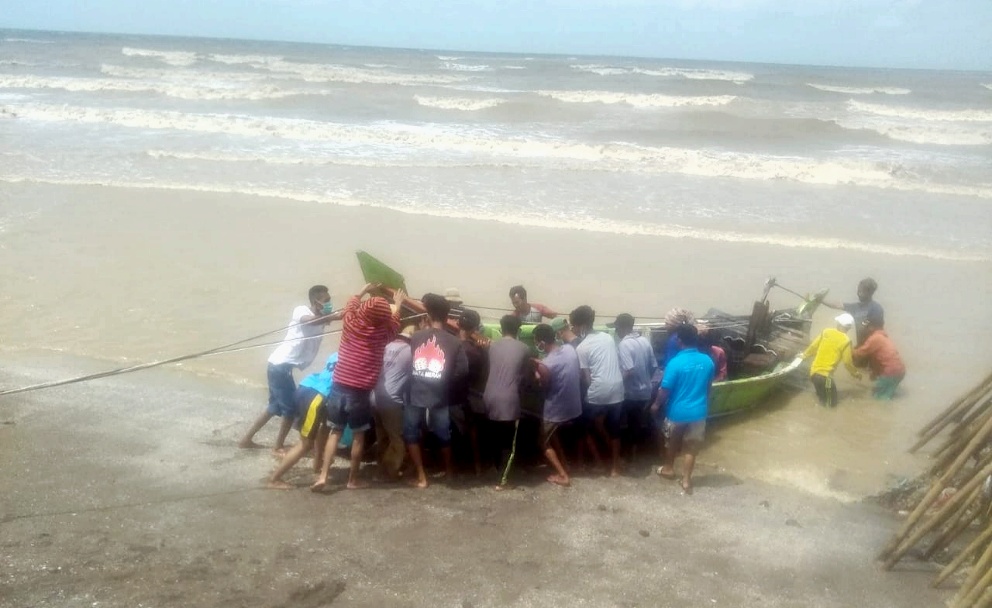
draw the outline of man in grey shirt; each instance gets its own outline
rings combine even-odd
[[[530,350],[517,337],[521,324],[520,319],[513,315],[505,315],[500,322],[502,338],[492,343],[489,348],[488,376],[483,397],[491,424],[495,444],[499,453],[500,480],[496,489],[501,490],[507,487],[509,474],[515,455],[516,442],[521,410],[520,391],[523,383],[533,372]]]
[[[647,412],[652,392],[651,379],[658,366],[650,340],[633,330],[635,318],[626,312],[616,316],[615,322],[606,325],[614,328],[619,342],[618,346],[620,366],[624,384],[624,398],[623,409],[627,422],[627,442],[633,455],[635,447],[647,439],[649,425]]]
[[[590,306],[581,306],[572,312],[570,316],[574,330],[583,339],[577,349],[584,383],[588,388],[584,405],[584,416],[599,436],[611,447],[611,476],[616,477],[620,475],[620,432],[622,424],[624,393],[624,384],[619,361],[619,353],[616,343],[609,334],[594,331],[595,312]]]
[[[412,369],[412,353],[408,336],[400,334],[385,347],[382,370],[373,393],[373,415],[376,433],[377,461],[383,478],[389,480],[397,480],[405,458],[406,450],[402,436],[403,422],[403,409],[409,400],[409,386]]]

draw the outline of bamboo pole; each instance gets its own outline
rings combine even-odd
[[[992,588],[990,588],[985,590],[980,599],[975,603],[974,608],[989,608],[992,604]]]
[[[992,371],[985,378],[966,393],[958,398],[954,402],[935,417],[931,421],[918,431],[918,436],[923,436],[946,420],[966,403],[978,393],[992,388]]]
[[[955,516],[950,519],[943,533],[927,548],[923,554],[924,559],[930,559],[936,552],[941,550],[947,546],[969,526],[975,519],[978,513],[974,512],[969,514],[969,509],[974,502],[981,496],[982,490],[981,485],[978,485],[963,505],[957,512]]]
[[[958,420],[986,393],[992,390],[992,373],[977,386],[956,401],[918,432],[920,439],[909,449],[909,453],[914,453],[937,435],[948,425]]]
[[[944,522],[962,503],[966,497],[971,495],[975,488],[985,480],[992,472],[992,463],[988,463],[979,473],[972,476],[965,486],[961,489],[933,516],[906,538],[906,534],[900,535],[889,544],[895,546],[892,550],[886,551],[887,559],[885,559],[884,567],[887,571],[892,568],[904,554],[936,526]],[[932,487],[931,494],[934,488],[942,488],[945,479],[943,479]],[[907,533],[912,527],[903,526]],[[916,511],[921,511],[919,506]]]
[[[943,568],[931,586],[936,588],[951,575],[970,557],[984,544],[992,539],[992,525],[988,525],[984,531],[979,535],[960,553],[949,563]]]
[[[992,583],[992,549],[992,544],[986,550],[979,561],[975,565],[960,590],[954,601],[954,605],[963,607],[972,606],[979,597]]]
[[[941,478],[934,484],[894,537],[882,551],[879,556],[881,560],[892,554],[899,545],[901,540],[905,537],[921,518],[940,493],[954,477],[967,460],[967,455],[974,451],[975,447],[984,443],[992,433],[992,417],[987,423],[974,435],[962,454],[958,456]]]

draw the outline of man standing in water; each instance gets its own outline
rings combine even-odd
[[[310,306],[299,306],[295,308],[285,337],[268,359],[267,374],[269,393],[269,404],[239,443],[240,448],[260,448],[253,440],[255,435],[275,415],[283,418],[273,450],[273,454],[282,455],[285,449],[284,444],[297,413],[297,406],[295,396],[296,386],[293,374],[294,369],[305,369],[311,365],[319,350],[324,328],[329,322],[341,319],[341,314],[332,313],[328,288],[323,285],[315,285],[308,291]]]
[[[552,319],[559,315],[549,308],[541,304],[528,302],[526,289],[522,285],[518,285],[511,288],[509,292],[509,296],[514,309],[513,314],[519,318],[522,323],[541,323],[544,317]]]
[[[674,460],[681,453],[684,459],[681,486],[685,494],[692,494],[692,475],[696,456],[705,436],[705,427],[715,366],[710,356],[697,350],[698,335],[694,325],[684,324],[676,328],[676,337],[680,352],[668,362],[659,392],[650,410],[661,420],[663,464],[656,473],[666,479],[675,479]]]
[[[836,328],[826,328],[799,357],[803,359],[816,355],[810,367],[810,379],[814,386],[821,405],[832,407],[837,404],[837,393],[833,375],[838,365],[842,362],[851,374],[859,380],[862,376],[853,363],[851,342],[847,335],[854,323],[852,315],[848,313],[842,313],[835,318]]]
[[[873,300],[873,296],[878,286],[876,281],[871,278],[865,278],[858,283],[857,292],[858,302],[839,304],[835,303],[823,302],[825,306],[849,313],[853,318],[856,331],[856,346],[861,346],[869,334],[864,322],[871,318],[884,324],[884,309],[879,303]]]
[[[350,468],[347,489],[357,489],[366,486],[357,479],[364,451],[365,433],[370,427],[372,420],[370,396],[378,381],[386,345],[393,340],[399,331],[401,310],[406,296],[400,288],[394,292],[394,312],[386,299],[374,295],[363,301],[363,297],[370,294],[376,286],[368,283],[360,293],[349,300],[343,312],[343,327],[339,350],[339,359],[333,374],[333,387],[326,405],[327,420],[330,430],[318,478],[311,487],[311,491],[321,491],[326,487],[329,471],[345,426],[350,426],[353,434]]]
[[[445,328],[450,310],[450,303],[442,296],[430,293],[423,297],[422,302],[427,312],[428,327],[411,335],[411,345],[413,361],[410,389],[410,401],[404,409],[403,435],[416,475],[413,485],[421,490],[428,487],[420,443],[421,428],[425,422],[440,444],[446,475],[450,480],[453,475],[453,468],[451,448],[450,396],[456,386],[468,374],[468,361],[462,341],[457,337],[447,332]]]
[[[873,392],[874,398],[882,400],[890,400],[894,397],[896,389],[905,376],[906,368],[895,346],[884,330],[884,323],[879,319],[869,317],[865,322],[867,337],[863,344],[852,352],[855,363],[866,361],[871,369],[871,378],[876,382]]]

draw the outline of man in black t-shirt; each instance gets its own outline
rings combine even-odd
[[[468,372],[468,362],[462,340],[446,331],[445,327],[451,305],[444,297],[436,294],[426,294],[422,300],[427,312],[429,326],[411,335],[413,366],[410,387],[410,401],[404,408],[404,440],[418,477],[411,483],[419,488],[426,488],[429,484],[424,470],[420,442],[420,432],[425,423],[441,444],[446,473],[450,477],[453,473],[450,443],[451,438],[450,419],[450,398],[453,389]]]

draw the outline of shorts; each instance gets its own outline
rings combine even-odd
[[[832,378],[833,377],[817,374],[810,376],[810,380],[814,387],[820,404],[825,406],[832,407],[836,406],[838,399],[836,386]]]
[[[326,400],[323,395],[311,388],[302,386],[297,389],[295,396],[297,407],[297,425],[302,439],[311,439],[315,437],[320,427],[325,424],[326,414]]]
[[[704,440],[706,423],[705,419],[691,422],[681,423],[677,423],[665,418],[662,424],[662,431],[668,445],[677,451],[679,451],[684,443],[700,443]]]
[[[290,364],[271,364],[267,365],[267,377],[269,392],[269,400],[267,408],[268,414],[293,419],[297,413],[295,396],[296,386],[293,374],[294,365]]]
[[[345,426],[349,426],[354,433],[363,432],[371,428],[372,418],[370,395],[371,391],[356,389],[335,383],[327,400],[327,424],[331,429],[336,431],[343,430]]]
[[[898,386],[904,378],[904,374],[896,376],[879,376],[876,381],[873,391],[873,395],[875,399],[884,400],[892,400]]]
[[[568,420],[570,421],[557,422],[542,421],[540,437],[540,445],[542,449],[548,449],[553,438],[557,436],[560,441],[572,434],[576,427],[575,420]]]
[[[449,406],[427,408],[405,405],[403,411],[403,439],[408,444],[418,444],[420,440],[420,431],[425,424],[443,447],[450,445],[451,439],[451,419]]]
[[[604,425],[607,432],[611,439],[615,439],[619,438],[621,433],[624,410],[621,403],[605,405],[597,405],[583,403],[583,417],[589,425],[599,418],[604,418]]]

